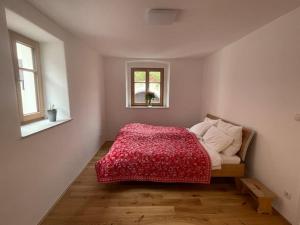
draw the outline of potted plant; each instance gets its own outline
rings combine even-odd
[[[51,122],[55,122],[56,121],[57,113],[57,109],[55,109],[54,105],[50,105],[49,109],[47,111],[48,116],[48,120]]]
[[[147,92],[145,96],[146,100],[146,104],[150,107],[151,107],[151,101],[155,98],[155,94],[152,92]]]

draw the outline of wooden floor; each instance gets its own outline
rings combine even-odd
[[[81,174],[71,186],[62,198],[50,212],[41,224],[46,225],[132,225],[136,224],[143,225],[192,225],[196,224],[207,225],[277,225],[288,224],[282,217],[275,212],[273,215],[263,215],[257,214],[254,208],[254,204],[248,196],[240,195],[235,189],[234,185],[230,183],[223,183],[217,182],[210,185],[172,184],[146,183],[131,183],[103,184],[97,183],[94,168],[94,164],[109,148],[108,142],[91,161]]]

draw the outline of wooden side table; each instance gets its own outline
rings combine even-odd
[[[242,190],[241,188],[242,193],[246,193],[250,194],[251,197],[255,199],[258,204],[257,211],[259,213],[272,214],[272,202],[276,197],[276,195],[260,182],[257,180],[253,178],[242,178],[241,180],[242,186]]]

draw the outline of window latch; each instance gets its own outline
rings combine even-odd
[[[24,77],[23,73],[21,71],[19,74],[19,80],[18,80],[21,84],[21,85],[23,92],[25,90]]]

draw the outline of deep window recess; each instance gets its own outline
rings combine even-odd
[[[151,101],[151,106],[164,106],[164,68],[131,68],[131,106],[148,106],[149,104],[146,98],[147,93],[153,93],[154,97]]]
[[[42,80],[40,64],[39,47],[39,43],[26,37],[11,31],[10,32],[13,60],[15,72],[16,86],[19,111],[22,125],[23,124],[39,120],[44,118],[43,90],[42,89]]]

